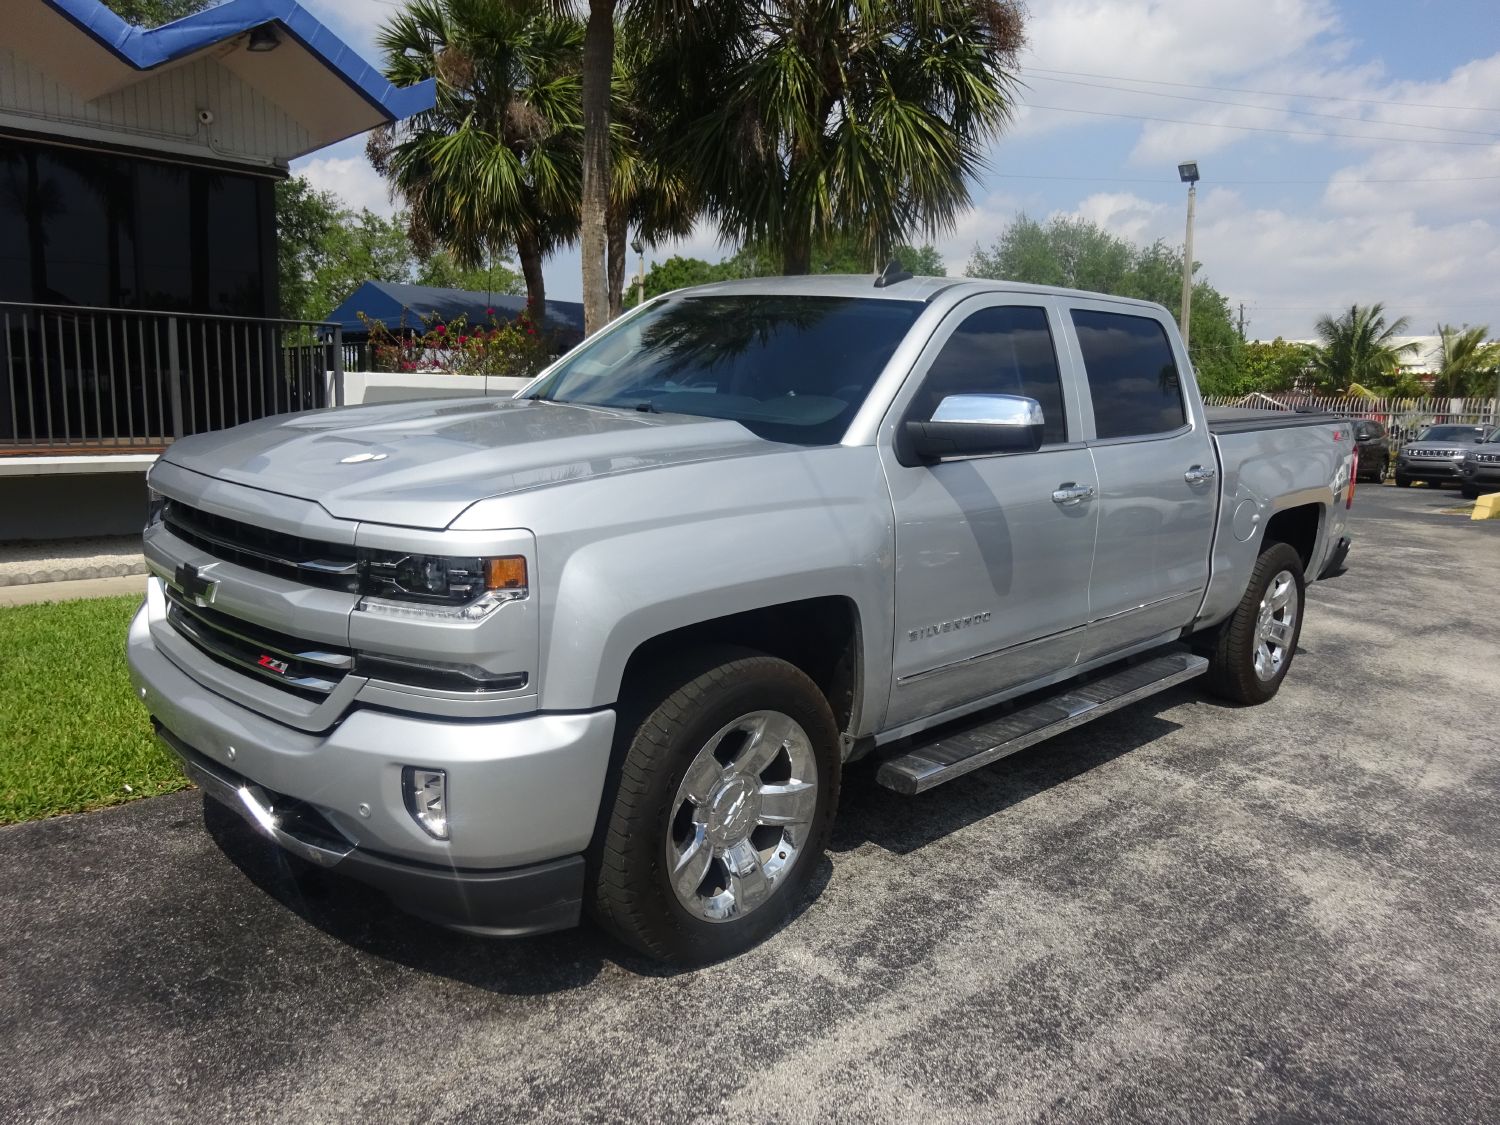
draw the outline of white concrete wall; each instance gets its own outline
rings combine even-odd
[[[482,396],[489,397],[509,397],[531,380],[522,377],[480,376],[417,373],[349,372],[344,375],[344,405]]]

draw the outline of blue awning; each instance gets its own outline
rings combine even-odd
[[[162,26],[149,29],[131,25],[97,0],[42,0],[127,65],[144,72],[231,39],[268,23],[290,36],[389,120],[394,121],[431,108],[435,100],[435,83],[431,80],[408,87],[397,87],[294,0],[230,0]]]
[[[325,319],[340,325],[346,338],[361,338],[368,333],[360,314],[382,323],[393,332],[403,327],[419,332],[433,322],[447,323],[462,316],[471,325],[488,325],[490,316],[487,310],[493,309],[496,320],[511,320],[527,307],[524,295],[498,294],[377,281],[365,281]],[[545,304],[545,322],[547,327],[581,339],[585,331],[582,303],[547,300]]]

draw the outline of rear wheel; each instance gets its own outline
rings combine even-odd
[[[1464,484],[1460,486],[1461,496],[1466,500],[1477,500],[1481,494],[1479,488],[1468,484]]]
[[[1210,665],[1206,679],[1210,691],[1223,698],[1248,705],[1269,701],[1277,692],[1292,662],[1300,632],[1305,583],[1300,554],[1286,543],[1272,543],[1261,552],[1245,592],[1234,613],[1210,635],[1208,649]]]
[[[594,857],[593,910],[600,923],[626,944],[660,960],[702,964],[731,956],[754,945],[778,928],[802,895],[825,848],[838,795],[840,764],[836,723],[825,697],[807,676],[788,662],[746,650],[721,649],[680,664],[645,688],[644,716],[624,717],[616,742],[623,750],[617,793]]]
[[[1398,488],[1410,488],[1413,482],[1410,478],[1397,474],[1395,478],[1395,483]]]

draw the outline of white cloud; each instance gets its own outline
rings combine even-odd
[[[368,209],[382,215],[390,215],[397,209],[391,199],[385,180],[378,175],[363,156],[351,157],[327,156],[313,158],[293,169],[296,173],[305,176],[315,189],[332,193],[338,197],[352,210]]]

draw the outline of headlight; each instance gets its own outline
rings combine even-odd
[[[367,549],[360,549],[358,563],[361,595],[359,610],[399,616],[437,617],[459,620],[481,619],[506,602],[525,598],[529,595],[526,559],[521,556],[487,557],[451,557]]]

